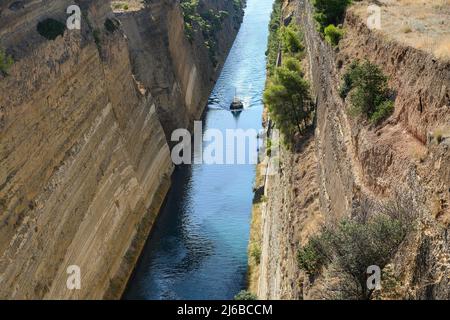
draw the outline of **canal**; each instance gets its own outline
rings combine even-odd
[[[252,188],[255,176],[255,164],[194,164],[177,166],[172,178],[172,186],[155,225],[124,293],[123,299],[232,299],[235,294],[246,287],[247,259],[247,248],[249,236],[253,195]],[[225,129],[261,129],[262,99],[266,76],[266,61],[265,52],[267,48],[268,28],[273,0],[248,0],[244,18],[242,25],[209,101],[203,121],[203,130],[218,129],[225,133]],[[228,109],[235,93],[244,100],[245,109],[238,114],[231,113]],[[194,157],[202,156],[196,153]]]

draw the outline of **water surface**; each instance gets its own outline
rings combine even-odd
[[[232,299],[237,292],[246,287],[247,255],[253,193],[252,188],[255,175],[255,164],[215,165],[200,164],[178,166],[173,175],[173,183],[171,189],[124,294],[124,299]],[[266,64],[265,53],[267,45],[268,27],[273,0],[248,0],[244,20],[221,74],[211,95],[203,123],[203,129],[218,129],[225,133],[225,129],[261,129],[262,95],[266,77],[265,68]],[[235,92],[245,101],[245,110],[238,114],[232,114],[228,109]]]

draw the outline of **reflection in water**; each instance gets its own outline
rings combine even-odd
[[[129,299],[232,299],[237,292],[245,287],[247,266],[247,250],[253,193],[252,188],[255,172],[255,165],[185,165],[177,167],[174,173],[172,187],[128,285],[124,298]],[[273,0],[248,0],[245,19],[221,75],[211,95],[202,129],[218,129],[225,133],[225,129],[260,129],[262,108],[261,99],[265,81],[265,54],[268,32],[267,28]],[[239,97],[244,101],[245,109],[240,112],[231,112],[227,109],[234,97],[235,89]],[[201,157],[200,150],[195,150],[194,157]]]
[[[237,125],[240,116],[242,112],[242,110],[240,110],[232,112],[233,117],[235,118],[236,123]]]

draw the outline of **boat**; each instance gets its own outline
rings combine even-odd
[[[238,110],[242,110],[244,106],[242,101],[237,98],[234,98],[234,99],[230,106],[230,110],[234,111]]]
[[[230,105],[230,110],[233,111],[238,111],[243,109],[244,107],[244,105],[242,101],[236,96],[236,92],[235,91],[235,95],[231,104]]]

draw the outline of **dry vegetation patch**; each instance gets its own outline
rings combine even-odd
[[[433,54],[440,59],[450,60],[450,0],[381,0],[377,1],[381,8],[381,32],[391,38],[415,48],[423,50]],[[368,17],[368,13],[367,8],[370,3],[365,0],[355,4],[351,10],[353,10],[366,21]]]
[[[143,8],[145,3],[145,0],[124,0],[120,1],[113,1],[111,2],[111,6],[114,12],[120,12],[137,11]]]

